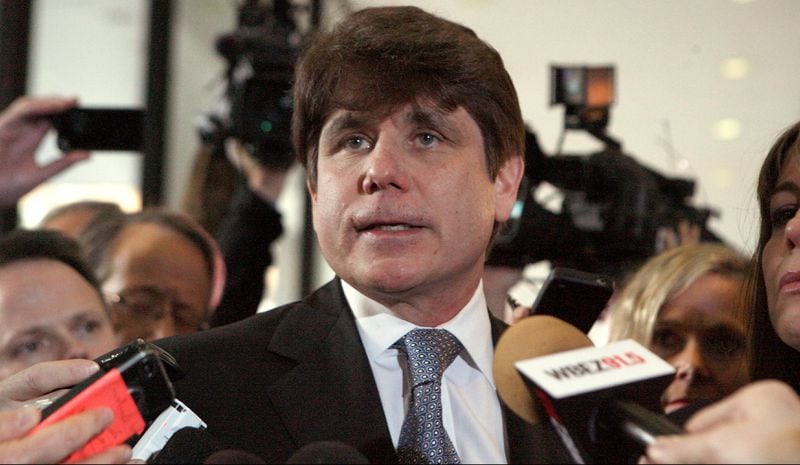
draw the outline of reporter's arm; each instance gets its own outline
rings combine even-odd
[[[797,463],[800,458],[800,399],[791,387],[778,381],[760,381],[744,387],[729,397],[697,413],[685,425],[687,435],[662,437],[649,447],[641,463]]]

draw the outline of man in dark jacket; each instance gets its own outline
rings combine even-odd
[[[269,462],[283,462],[304,445],[326,440],[350,445],[372,462],[439,462],[496,463],[562,459],[537,437],[535,429],[506,409],[497,396],[492,370],[494,345],[504,327],[488,313],[481,278],[488,249],[499,225],[509,218],[524,168],[524,129],[516,92],[498,53],[467,28],[412,7],[368,8],[352,14],[331,32],[319,35],[301,55],[295,75],[293,134],[296,153],[306,169],[315,229],[322,253],[338,277],[305,299],[228,326],[188,337],[167,339],[160,344],[174,355],[188,376],[177,384],[178,396],[208,423],[208,431],[225,447],[256,453]]]

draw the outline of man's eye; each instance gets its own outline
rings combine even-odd
[[[29,357],[38,353],[44,350],[47,344],[43,341],[39,340],[29,340],[22,342],[15,347],[12,352],[13,356],[18,357]]]
[[[90,334],[95,332],[99,330],[103,325],[100,321],[96,320],[89,320],[82,322],[78,329],[80,333],[85,334]]]
[[[352,150],[361,150],[369,147],[369,144],[366,139],[360,136],[354,136],[345,140],[344,144],[345,148]]]
[[[422,146],[428,147],[433,145],[439,141],[439,137],[433,134],[429,133],[422,133],[417,136],[417,139]]]
[[[777,228],[785,226],[797,213],[797,205],[793,204],[781,207],[773,211],[770,215],[771,222],[772,226]]]

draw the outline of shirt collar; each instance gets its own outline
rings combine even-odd
[[[375,360],[390,353],[392,345],[406,333],[419,327],[400,318],[387,307],[366,296],[342,280],[341,282],[346,300],[353,312],[368,359]],[[470,301],[459,311],[455,317],[436,328],[447,330],[457,337],[466,351],[466,360],[481,372],[492,386],[496,388],[492,372],[494,347],[488,309],[481,280],[478,285]]]

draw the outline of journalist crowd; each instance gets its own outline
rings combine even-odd
[[[421,8],[367,7],[306,38],[293,65],[290,144],[266,148],[278,153],[279,163],[265,163],[253,146],[233,137],[211,141],[234,179],[222,201],[213,194],[222,172],[196,174],[186,209],[150,205],[132,212],[111,201],[87,199],[54,207],[36,226],[0,233],[0,463],[574,463],[607,461],[606,448],[617,448],[637,463],[797,463],[800,459],[800,289],[800,122],[787,122],[755,174],[760,221],[757,245],[752,255],[700,233],[696,224],[682,221],[658,231],[663,241],[647,256],[616,262],[612,268],[581,270],[608,279],[607,294],[592,317],[608,327],[607,345],[632,340],[664,362],[668,375],[626,390],[590,388],[582,402],[565,405],[520,381],[519,399],[527,416],[508,395],[494,350],[516,326],[549,318],[513,300],[508,292],[534,259],[550,259],[554,267],[575,268],[597,255],[569,247],[574,238],[558,229],[562,219],[543,209],[532,211],[514,226],[520,194],[542,178],[537,169],[548,169],[531,131],[523,120],[517,92],[501,55],[472,29]],[[44,165],[34,156],[52,127],[53,116],[81,106],[78,97],[26,95],[0,111],[0,207],[12,207],[37,186],[94,155],[79,147]],[[334,277],[298,301],[263,310],[265,272],[273,261],[270,246],[284,232],[277,202],[290,167],[303,169],[317,244]],[[136,416],[86,380],[128,384],[130,352],[153,354],[173,393],[154,415],[141,406],[157,397],[144,385],[128,386]],[[639,427],[668,424],[643,441],[621,425],[611,441],[596,431],[623,424],[602,408],[585,408],[587,398],[616,405],[642,401],[648,412],[627,422]],[[558,354],[585,335],[575,328],[527,335],[518,353]],[[203,420],[174,430],[144,456],[134,454],[168,408]],[[627,173],[637,169],[623,159],[597,159]],[[533,222],[546,234],[527,234]],[[77,386],[90,394],[72,397]]]

